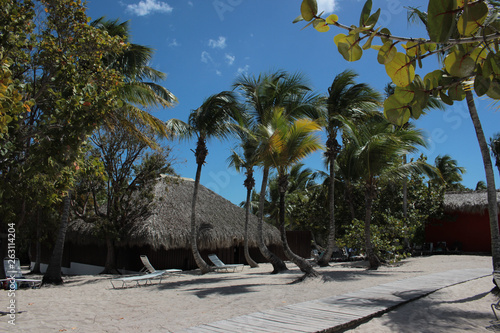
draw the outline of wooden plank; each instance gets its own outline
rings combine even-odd
[[[252,317],[249,315],[245,316],[239,316],[233,318],[227,321],[231,323],[236,323],[245,325],[246,332],[270,332],[274,333],[279,332],[287,333],[290,332],[294,332],[303,333],[304,331],[299,330],[295,331],[292,329],[268,319],[255,317]]]
[[[330,326],[336,323],[330,319],[323,316],[319,316],[315,313],[310,312],[312,311],[302,310],[301,312],[293,311],[289,309],[280,308],[279,310],[272,310],[266,311],[267,314],[276,315],[280,313],[288,318],[292,322],[301,325],[306,325],[306,327],[310,328],[314,327],[317,330],[321,330],[332,327]]]
[[[300,332],[305,333],[314,332],[318,330],[323,328],[323,326],[318,326],[317,323],[305,320],[303,317],[299,318],[291,316],[288,316],[284,313],[279,311],[274,313],[267,312],[263,312],[255,313],[248,316],[254,317],[258,320],[264,322],[269,326],[275,327],[281,331],[285,329],[294,332]],[[267,324],[269,321],[271,324]],[[314,327],[314,329],[310,328]]]

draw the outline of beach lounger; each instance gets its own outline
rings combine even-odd
[[[244,266],[243,264],[230,264],[226,265],[214,254],[207,255],[215,266],[210,267],[215,271],[229,272],[230,271],[235,272],[240,267],[242,271]]]
[[[38,288],[42,285],[42,280],[25,278],[22,273],[19,258],[12,259],[6,258],[4,260],[4,270],[6,275],[6,279],[0,279],[0,283],[9,282],[13,280],[18,288],[24,285],[28,285],[32,288]],[[11,287],[7,286],[7,290]]]
[[[144,266],[141,270],[141,272],[144,272],[145,271],[149,273],[163,272],[170,273],[180,272],[183,270],[177,269],[171,269],[163,270],[159,271],[154,268],[146,255],[141,255],[140,258]]]

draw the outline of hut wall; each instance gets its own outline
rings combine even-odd
[[[311,258],[311,251],[312,237],[310,231],[287,231],[287,240],[291,250],[296,254],[304,258]]]
[[[425,227],[425,238],[427,243],[434,243],[434,247],[438,242],[446,242],[448,250],[455,250],[456,246],[460,245],[462,252],[474,252],[491,253],[491,237],[488,212],[481,214],[477,213],[455,212],[449,214],[444,218],[440,220],[433,220]]]

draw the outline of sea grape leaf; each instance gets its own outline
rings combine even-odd
[[[476,92],[477,96],[482,96],[487,93],[488,89],[489,91],[490,83],[491,83],[489,79],[481,75],[476,75],[474,79],[474,91]]]
[[[372,45],[371,45],[374,38],[379,29],[378,27],[375,31],[373,31],[369,38],[368,38],[366,42],[363,46],[362,49],[365,50],[369,48],[371,48]]]
[[[364,5],[360,16],[359,25],[361,27],[369,25],[367,23],[369,19],[371,10],[372,8],[372,0],[367,0]]]
[[[334,14],[329,15],[326,19],[326,23],[329,24],[333,24],[337,22],[338,22],[338,16]]]
[[[480,2],[471,6],[467,6],[467,15],[461,15],[457,23],[457,28],[459,33],[463,36],[472,36],[482,25],[486,19],[489,11],[486,2]]]
[[[385,64],[392,61],[397,53],[397,50],[394,44],[390,41],[389,41],[385,43],[384,44],[380,49],[377,56],[377,59],[380,64]]]
[[[471,75],[474,71],[476,63],[469,55],[460,51],[456,50],[456,51],[452,52],[445,58],[444,62],[446,70],[450,75],[457,77],[466,77]]]
[[[490,86],[486,94],[489,97],[493,99],[499,100],[500,98],[500,80],[495,79],[491,81]]]
[[[303,15],[300,15],[294,19],[292,23],[294,23],[294,24],[298,22],[302,21],[305,19],[301,16]]]
[[[409,85],[413,80],[415,76],[415,69],[410,58],[406,55],[398,52],[394,57],[392,61],[385,64],[386,72],[391,78],[393,82],[397,86],[401,87],[405,87]]]
[[[429,0],[428,9],[427,11],[428,15],[427,28],[430,39],[435,42],[442,43],[446,42],[450,38],[455,22],[455,14],[453,10],[455,4],[455,0]]]
[[[439,93],[440,98],[442,102],[448,105],[453,105],[453,100],[447,95],[446,94],[443,90],[440,90]]]
[[[449,88],[448,90],[448,94],[449,96],[452,100],[461,101],[465,98],[465,91],[463,90],[463,86],[460,84]]]
[[[386,28],[382,28],[380,32],[380,33],[388,35],[388,36],[392,34],[391,33],[390,30]],[[382,37],[381,35],[381,40],[383,44],[384,44],[391,41],[389,38],[385,37]]]
[[[313,26],[317,31],[322,32],[326,32],[330,30],[330,27],[327,25],[325,20],[323,19],[317,19],[313,21]]]
[[[350,62],[359,60],[362,56],[363,51],[359,44],[359,34],[353,35],[348,35],[340,34],[333,38],[338,48],[339,53],[341,53],[345,60],[350,61]]]
[[[303,0],[301,6],[301,14],[304,20],[309,21],[311,21],[316,15],[318,11],[317,4],[316,0]]]
[[[410,103],[414,99],[415,93],[410,84],[408,87],[400,87],[398,86],[395,88],[394,95],[401,103],[406,104]]]
[[[373,28],[376,24],[379,18],[381,11],[380,7],[375,13],[370,16],[366,23],[366,26],[370,28]]]
[[[390,95],[384,102],[384,115],[390,122],[399,126],[403,125],[409,121],[411,115],[410,108],[407,104],[402,104],[394,95]]]

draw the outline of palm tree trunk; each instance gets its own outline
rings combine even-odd
[[[245,227],[244,234],[244,252],[245,258],[247,262],[250,266],[251,268],[255,268],[259,266],[258,265],[251,257],[249,252],[248,239],[248,226],[250,214],[251,193],[252,189],[248,188],[247,190],[246,205]]]
[[[264,203],[269,172],[269,167],[264,167],[261,189],[259,199],[258,225],[259,241],[259,250],[266,260],[270,262],[273,266],[273,274],[279,273],[288,270],[287,266],[282,260],[269,250],[264,241],[263,228],[263,221]]]
[[[365,209],[366,207],[365,215],[364,232],[365,244],[365,249],[367,258],[369,262],[369,269],[375,270],[379,268],[380,262],[378,258],[375,254],[373,246],[371,239],[371,214],[374,194],[373,196],[373,184],[367,184],[365,195]]]
[[[327,247],[325,251],[321,257],[318,261],[318,266],[323,267],[328,266],[336,244],[336,237],[335,212],[334,185],[335,187],[335,171],[334,167],[335,163],[335,159],[331,158],[329,166],[330,172],[329,197],[329,214],[330,212],[329,221],[329,231]]]
[[[209,266],[204,260],[201,255],[198,249],[197,244],[198,232],[196,224],[196,204],[198,192],[199,184],[201,177],[202,163],[198,163],[195,182],[194,184],[194,188],[192,201],[191,224],[191,247],[194,258],[197,265],[200,269],[202,274],[208,273],[211,270]]]
[[[403,180],[403,221],[405,229],[406,231],[407,229],[408,220],[407,217],[408,197],[408,181],[406,175]],[[404,244],[406,248],[410,248],[409,239],[407,235],[405,231]],[[405,153],[403,156],[403,164],[405,165],[407,162],[407,156]]]
[[[290,248],[288,244],[286,235],[285,218],[285,194],[286,190],[283,190],[281,182],[282,182],[282,177],[280,177],[280,204],[279,212],[280,228],[280,232],[285,254],[289,260],[299,267],[300,270],[305,273],[305,277],[316,277],[320,274],[314,270],[312,266],[309,262],[303,258],[295,254]]]
[[[496,190],[495,189],[494,173],[487,143],[480,121],[474,101],[473,95],[471,91],[466,91],[466,98],[470,115],[475,129],[483,160],[486,178],[487,187],[488,207],[490,224],[491,238],[492,254],[493,270],[500,270],[500,239],[498,221],[498,214]]]
[[[64,203],[63,210],[61,217],[61,221],[57,238],[48,267],[43,277],[42,284],[54,284],[58,285],[63,283],[61,270],[62,268],[62,261],[65,239],[67,229],[69,221],[70,204],[71,196],[71,190],[67,190],[69,191],[64,199]]]

